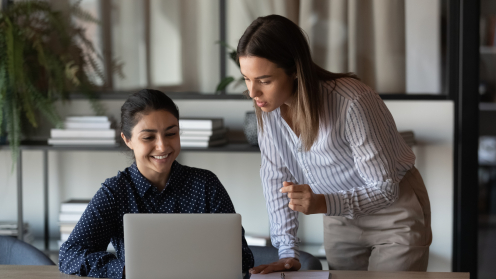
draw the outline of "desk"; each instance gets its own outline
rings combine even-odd
[[[357,271],[331,271],[332,275],[332,279],[469,279],[469,273],[430,272],[379,272]],[[57,266],[27,266],[5,265],[0,265],[0,278],[6,279],[25,278],[38,278],[42,279],[63,278],[81,278],[74,275],[68,275],[60,273]],[[302,271],[305,272],[312,272],[310,271]]]

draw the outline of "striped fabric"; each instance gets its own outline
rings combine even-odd
[[[341,78],[336,81],[321,83],[321,92],[324,104],[324,117],[320,120],[319,134],[310,151],[305,152],[300,140],[281,116],[279,108],[269,113],[263,113],[264,132],[258,132],[262,159],[262,164],[260,173],[270,221],[272,245],[279,248],[279,257],[298,257],[298,213],[288,208],[289,198],[279,191],[285,181],[309,185],[314,193],[325,195],[327,207],[327,216],[342,216],[352,219],[371,214],[389,206],[397,199],[399,182],[408,170],[414,166],[415,156],[410,148],[398,133],[392,116],[382,100],[372,89],[357,80],[349,78]]]

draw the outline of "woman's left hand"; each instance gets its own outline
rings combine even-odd
[[[327,210],[325,198],[323,194],[314,194],[310,186],[306,184],[296,185],[294,183],[285,181],[283,184],[283,188],[279,189],[281,193],[287,193],[290,200],[289,206],[292,210],[301,212],[307,215],[311,214],[322,213],[327,213]]]

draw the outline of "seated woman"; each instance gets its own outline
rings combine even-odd
[[[211,171],[184,166],[175,161],[180,152],[179,120],[179,112],[173,101],[160,91],[145,89],[130,96],[121,108],[121,136],[129,148],[134,151],[135,163],[115,176],[106,180],[93,198],[68,239],[61,247],[59,255],[59,270],[64,273],[95,277],[122,278],[125,273],[125,266],[123,224],[123,215],[127,213],[234,213],[235,210],[228,194],[217,177]],[[242,246],[242,269],[245,274],[254,264],[253,255],[246,243],[243,229]],[[109,241],[115,247],[116,255],[106,251]]]

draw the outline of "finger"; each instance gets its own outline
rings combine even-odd
[[[275,264],[272,264],[268,265],[265,269],[260,272],[260,274],[265,274],[272,273],[272,272],[284,270],[283,264],[279,262]]]
[[[306,206],[291,204],[291,203],[287,206],[294,211],[302,212],[302,213],[306,214],[310,211],[308,211],[308,207],[304,207]]]
[[[307,200],[311,197],[309,193],[307,192],[291,192],[287,194],[290,199],[299,199],[297,200],[307,199]]]
[[[284,181],[283,184],[284,187],[292,185],[294,185],[294,183],[292,182]]]
[[[302,192],[305,191],[306,188],[305,185],[292,185],[288,186],[285,186],[282,188],[280,190],[281,193],[298,192]]]
[[[259,273],[267,267],[269,265],[260,265],[256,267],[254,267],[249,270],[250,274],[255,274]]]
[[[293,259],[289,259],[285,261],[285,263],[284,267],[287,269],[291,269],[293,266]]]

